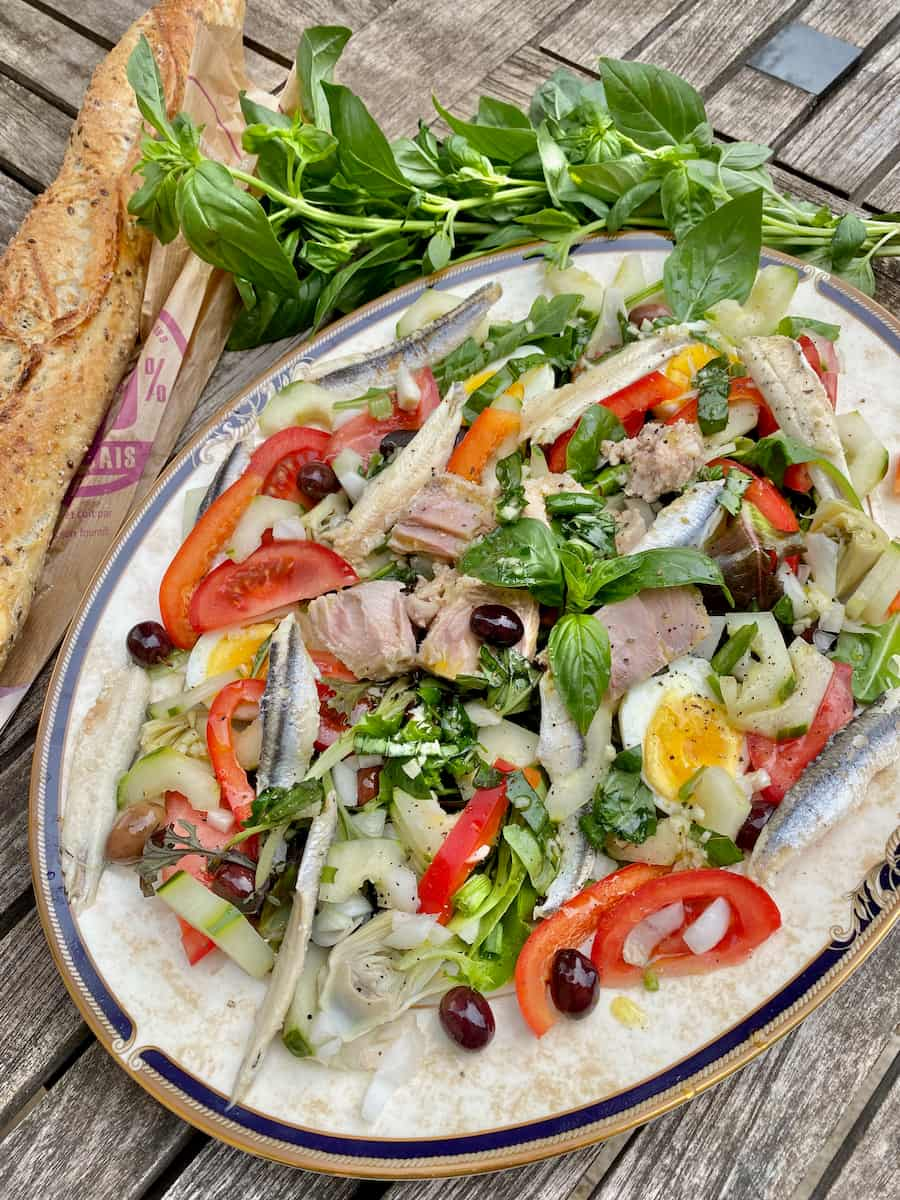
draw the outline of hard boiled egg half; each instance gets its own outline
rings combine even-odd
[[[503,395],[517,401],[520,406],[531,399],[554,389],[555,385],[555,378],[552,366],[548,363],[542,363],[526,371],[506,389]],[[522,345],[510,354],[491,363],[482,370],[464,381],[465,392],[470,395],[485,383],[512,359],[543,353],[539,347],[532,345]]]
[[[275,622],[263,622],[241,627],[237,626],[212,631],[202,634],[191,651],[186,667],[185,686],[191,688],[208,679],[239,668],[250,668],[260,647],[275,629]]]
[[[642,777],[653,793],[658,807],[669,814],[683,810],[678,791],[703,767],[719,767],[736,781],[747,772],[748,758],[744,734],[729,724],[725,709],[718,701],[708,682],[711,668],[707,660],[688,656],[674,662],[664,672],[629,689],[622,701],[619,711],[619,727],[623,746],[629,748],[640,745],[642,749]]]

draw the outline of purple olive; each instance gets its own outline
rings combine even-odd
[[[550,979],[551,996],[556,1007],[560,1012],[577,1019],[583,1018],[595,1007],[599,997],[599,979],[597,970],[589,958],[576,949],[561,949],[555,954]]]
[[[661,318],[672,316],[672,312],[667,304],[654,302],[640,303],[628,312],[628,321],[639,326],[645,320],[652,321]]]
[[[314,460],[302,465],[298,470],[296,480],[298,488],[312,499],[318,501],[340,490],[341,484],[332,468],[325,462]]]
[[[252,898],[256,889],[255,884],[255,872],[249,868],[237,863],[224,863],[215,873],[212,883],[212,890],[218,895],[237,905],[243,905]]]
[[[493,1038],[495,1030],[495,1020],[488,1001],[478,992],[466,986],[457,986],[442,996],[439,1008],[440,1021],[447,1035],[463,1049],[473,1051],[483,1049]]]
[[[737,846],[741,849],[748,852],[752,850],[762,830],[769,820],[774,812],[775,806],[758,797],[753,799],[750,812],[735,839]]]
[[[521,640],[524,635],[524,625],[517,613],[507,606],[496,604],[484,604],[474,608],[470,615],[470,629],[480,640],[503,647],[513,646]]]
[[[134,661],[142,667],[148,667],[159,663],[168,657],[174,650],[174,645],[165,628],[157,621],[144,621],[133,626],[127,634],[126,645],[129,653]]]

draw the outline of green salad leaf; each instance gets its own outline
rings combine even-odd
[[[666,260],[664,268],[665,292],[675,318],[681,322],[700,318],[715,304],[724,299],[746,300],[756,279],[761,243],[762,192],[756,190],[737,197],[708,215],[681,240]]]
[[[656,832],[657,818],[652,794],[641,778],[642,755],[639,745],[620,752],[612,762],[608,775],[595,794],[590,811],[581,816],[580,826],[589,843],[596,849],[605,849],[607,836],[639,845]]]
[[[611,668],[610,644],[606,628],[600,622],[585,614],[567,613],[553,625],[548,643],[548,656],[555,683],[570,715],[582,734],[586,733],[608,687]]]
[[[832,656],[835,660],[847,663],[852,667],[852,688],[855,699],[861,703],[871,703],[887,690],[900,685],[900,612],[883,625],[869,628],[864,632],[842,632],[839,636]]]

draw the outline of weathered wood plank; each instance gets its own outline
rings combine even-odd
[[[882,160],[892,165],[898,142],[897,112],[900,108],[900,63],[895,42],[885,46],[810,117],[808,121],[780,148],[779,156],[784,162],[834,188],[844,191],[857,200],[865,199],[869,177],[879,178],[877,171]]]
[[[13,80],[0,74],[0,113],[4,114],[0,126],[0,169],[6,164],[12,165],[15,173],[38,189],[46,187],[56,175],[63,156],[71,122],[70,117],[48,102]]]
[[[32,193],[9,176],[0,173],[0,252],[6,246],[31,206],[34,197]]]
[[[0,773],[0,827],[5,831],[0,850],[0,914],[29,887],[30,878],[27,819],[28,791],[33,747],[29,743],[22,745]]]
[[[488,75],[474,83],[466,93],[456,99],[454,106],[456,112],[468,115],[475,112],[479,97],[483,94],[503,99],[518,106],[527,112],[532,94],[538,85],[558,68],[559,64],[547,54],[531,45],[525,45],[493,69]],[[576,66],[568,68],[581,76],[590,77]],[[447,128],[440,122],[445,133]]]
[[[600,1200],[662,1200],[673,1196],[732,1197],[788,1197],[872,1066],[891,1037],[897,1017],[895,996],[900,985],[900,959],[890,938],[839,990],[792,1034],[734,1076],[692,1102],[644,1128],[623,1153],[596,1193]]]
[[[349,43],[338,72],[365,100],[389,137],[414,131],[417,117],[430,118],[432,93],[450,107],[514,51],[554,23],[555,18],[567,8],[566,0],[520,0],[513,6],[501,0],[458,0],[457,4],[422,6],[419,0],[396,0],[392,7],[369,24]]]
[[[94,69],[105,56],[105,50],[95,42],[63,26],[57,21],[21,0],[6,0],[0,11],[0,62],[13,68],[17,77],[26,79],[60,100],[73,111],[79,109],[87,81]]]
[[[707,107],[714,127],[735,138],[772,144],[817,104],[817,98],[806,91],[746,66],[742,66],[710,99]],[[801,22],[822,33],[845,40],[861,48],[868,46],[900,12],[899,0],[871,0],[863,6],[847,4],[845,0],[814,0],[800,15]]]
[[[36,911],[32,909],[10,930],[0,944],[0,1062],[4,1063],[0,1077],[0,1129],[6,1124],[59,1065],[79,1044],[91,1035],[67,993],[48,950]]]
[[[900,163],[892,168],[872,189],[866,197],[866,202],[884,211],[895,211],[900,208]]]
[[[626,4],[610,4],[604,0],[587,0],[589,2],[575,5],[555,27],[546,31],[538,40],[540,48],[595,71],[599,55],[623,58],[664,21],[685,6],[678,0],[648,0],[640,5]]]
[[[53,1194],[72,1200],[131,1200],[140,1196],[190,1138],[190,1128],[144,1092],[95,1042],[48,1092],[46,1097],[5,1138],[0,1156],[0,1194],[8,1200],[32,1200]]]
[[[290,1200],[309,1195],[318,1200],[350,1200],[359,1187],[355,1181],[319,1175],[268,1162],[217,1142],[209,1142],[162,1194],[159,1200],[219,1200],[233,1200],[236,1196],[244,1200]]]
[[[900,1057],[897,1057],[886,1081],[890,1083],[849,1156],[843,1164],[833,1184],[825,1193],[827,1200],[859,1200],[862,1196],[889,1197],[897,1188],[898,1118],[900,1111]]]

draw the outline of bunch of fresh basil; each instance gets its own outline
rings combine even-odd
[[[601,58],[602,83],[559,70],[536,90],[527,113],[505,101],[482,96],[472,120],[461,119],[434,102],[451,132],[443,139],[422,123],[416,135],[390,144],[360,98],[331,77],[351,30],[341,27],[311,27],[300,38],[297,57],[300,110],[290,116],[242,97],[245,151],[256,156],[256,175],[206,159],[200,149],[200,130],[185,113],[168,120],[159,73],[147,40],[140,38],[127,67],[142,115],[157,134],[143,143],[142,184],[129,209],[165,243],[180,233],[199,257],[233,274],[244,304],[231,338],[231,348],[244,348],[320,325],[334,311],[348,311],[388,288],[477,253],[536,240],[548,242],[547,255],[564,264],[577,241],[600,229],[613,233],[626,226],[671,229],[678,242],[665,267],[665,293],[678,319],[693,319],[723,298],[745,299],[754,280],[762,241],[833,269],[870,293],[875,289],[870,261],[900,229],[898,220],[833,216],[828,209],[777,193],[765,165],[771,151],[753,143],[716,144],[700,95],[680,77],[650,64]]]

